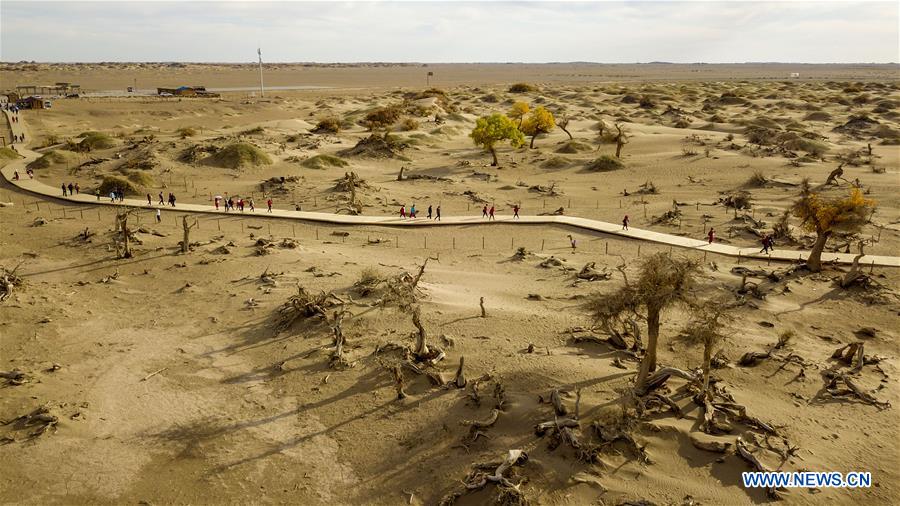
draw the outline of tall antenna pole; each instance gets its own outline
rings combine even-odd
[[[264,97],[263,73],[262,69],[261,48],[258,48],[259,64],[259,75],[260,97]]]

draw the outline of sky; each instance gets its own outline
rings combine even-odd
[[[261,45],[266,62],[560,62],[581,61],[620,63],[660,61],[677,62],[805,62],[809,63],[900,62],[900,2],[825,2],[666,1],[524,2],[498,1],[306,2],[207,1],[193,2],[69,1],[61,2],[0,0],[0,61],[86,62],[117,61],[247,62],[256,60],[256,48]]]

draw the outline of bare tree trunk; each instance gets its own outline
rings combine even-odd
[[[403,176],[405,167],[403,166],[401,166],[400,171],[397,178],[397,181],[403,181]]]
[[[712,349],[711,343],[704,343],[703,371],[703,385],[701,393],[705,396],[709,386]]]
[[[656,354],[659,331],[659,324],[660,308],[652,307],[648,307],[648,314],[647,318],[648,326],[648,344],[647,349],[643,358],[636,383],[638,390],[643,389],[649,373],[656,369]]]
[[[484,297],[480,297],[480,301],[479,301],[481,312],[481,317],[484,318],[487,316],[484,304]]]
[[[415,354],[422,356],[428,354],[427,337],[426,332],[420,318],[420,310],[418,306],[413,309],[412,316],[413,323],[417,330],[417,337],[415,349]]]
[[[190,233],[190,229],[197,225],[196,220],[193,224],[189,225],[187,221],[187,217],[186,215],[182,217],[183,231],[183,238],[181,250],[182,253],[188,253],[190,250],[190,243],[189,239]]]
[[[821,256],[827,241],[831,234],[830,230],[825,232],[818,232],[817,237],[806,263],[807,267],[813,272],[821,272]]]
[[[534,144],[535,140],[537,134],[536,134],[531,137],[530,146],[530,148],[532,149],[534,148]]]
[[[495,166],[499,165],[496,149],[492,146],[490,148],[490,152],[492,156],[492,161],[491,166]]]
[[[864,250],[865,241],[860,241],[858,245],[859,253],[854,257],[852,266],[842,279],[840,284],[843,289],[849,286],[855,281],[863,275],[859,264],[861,258],[865,255]]]
[[[620,159],[620,155],[623,145],[624,147],[624,143],[617,139],[616,144],[616,148],[615,157]]]

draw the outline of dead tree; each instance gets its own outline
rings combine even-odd
[[[449,494],[441,499],[438,506],[452,506],[461,497],[469,492],[482,489],[489,483],[494,483],[499,488],[498,503],[503,504],[526,504],[527,500],[520,488],[521,483],[514,483],[508,475],[514,466],[524,465],[529,458],[523,450],[508,450],[506,457],[499,463],[474,464],[472,470],[463,481],[463,488]]]
[[[131,236],[131,232],[128,226],[128,220],[131,215],[138,211],[135,209],[128,209],[118,211],[115,218],[115,231],[121,233],[122,240],[121,243],[114,239],[118,256],[118,258],[132,258],[133,254],[132,253],[130,244]]]
[[[865,277],[860,268],[860,259],[865,256],[864,249],[865,241],[859,241],[858,245],[859,253],[854,258],[850,269],[843,277],[840,282],[840,286],[843,288],[848,288],[858,280]]]
[[[843,179],[843,168],[844,163],[841,163],[837,168],[830,172],[826,180],[825,185],[837,185],[836,179],[840,178]]]
[[[340,368],[347,367],[351,365],[343,356],[343,348],[346,341],[342,329],[342,324],[344,316],[348,311],[344,310],[334,311],[332,328],[333,338],[333,343],[335,348],[331,358],[330,367],[335,368]]]
[[[613,138],[613,140],[616,144],[616,150],[615,154],[616,158],[620,158],[620,154],[622,149],[624,145],[628,143],[629,136],[627,131],[624,126],[617,122],[613,125],[616,128],[617,132]]]
[[[481,314],[481,318],[486,318],[487,316],[484,304],[484,297],[480,297],[479,306],[480,304]]]
[[[416,342],[413,353],[418,361],[425,362],[433,365],[444,358],[445,354],[439,347],[427,344],[427,334],[421,319],[421,311],[418,305],[412,308],[411,312],[412,322],[417,330],[415,334]]]
[[[189,238],[190,234],[190,230],[198,225],[198,221],[196,219],[192,224],[188,225],[187,215],[182,216],[183,234],[183,240],[181,246],[181,252],[186,253],[190,252],[190,242]]]
[[[461,356],[458,368],[455,377],[452,384],[458,388],[465,388],[467,383],[464,372],[464,356]]]
[[[567,128],[570,121],[570,118],[567,116],[563,116],[556,121],[557,126],[567,134],[570,140],[574,140],[572,135]]]

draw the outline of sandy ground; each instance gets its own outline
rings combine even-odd
[[[638,363],[608,345],[576,341],[566,329],[592,324],[582,305],[591,293],[610,291],[623,283],[617,265],[636,277],[641,258],[667,248],[548,227],[477,226],[415,231],[371,227],[333,228],[232,216],[201,220],[192,254],[177,253],[182,229],[170,210],[157,225],[151,211],[134,218],[138,241],[133,259],[115,259],[112,211],[34,199],[5,186],[0,200],[14,205],[0,208],[2,267],[18,267],[24,281],[0,307],[0,369],[26,371],[28,383],[2,387],[0,418],[11,421],[45,403],[61,421],[39,437],[16,420],[0,428],[2,461],[10,463],[0,478],[0,503],[153,503],[434,504],[458,487],[473,463],[499,461],[508,449],[523,448],[530,457],[517,471],[526,495],[534,504],[612,504],[641,498],[656,503],[744,504],[766,502],[765,491],[743,489],[739,473],[751,469],[742,459],[695,448],[702,410],[683,398],[684,418],[661,412],[628,427],[651,461],[618,444],[586,464],[566,445],[551,449],[533,425],[553,418],[553,409],[538,398],[560,388],[571,410],[578,390],[584,438],[590,425],[622,426],[621,395],[632,384]],[[688,68],[620,76],[649,83],[592,83],[607,77],[552,78],[525,65],[476,83],[445,86],[448,102],[425,101],[415,129],[392,134],[410,146],[393,159],[340,155],[349,165],[315,170],[301,164],[317,154],[338,154],[369,134],[356,122],[375,106],[401,103],[422,88],[391,90],[380,69],[310,69],[314,72],[355,72],[356,90],[286,92],[261,100],[235,94],[216,100],[102,99],[57,100],[51,110],[25,113],[32,147],[48,144],[63,157],[35,173],[52,185],[76,180],[88,192],[105,176],[145,173],[140,193],[176,192],[180,202],[205,202],[223,192],[262,200],[260,181],[283,176],[298,180],[268,188],[277,206],[329,210],[347,207],[348,192],[334,190],[335,179],[352,170],[369,184],[357,190],[365,214],[395,213],[400,204],[441,205],[446,214],[477,213],[485,200],[507,215],[516,202],[529,214],[555,211],[618,222],[625,213],[642,226],[701,238],[714,225],[721,240],[748,246],[759,242],[752,230],[770,230],[807,176],[819,186],[843,158],[845,180],[825,192],[844,195],[855,178],[880,207],[862,233],[868,254],[897,254],[900,156],[896,147],[898,86],[864,70],[830,69],[835,78],[861,82],[681,82]],[[794,490],[783,495],[788,504],[891,504],[900,501],[896,408],[883,409],[849,398],[823,396],[821,372],[837,366],[830,353],[843,344],[864,340],[866,356],[884,358],[859,372],[857,382],[881,401],[898,405],[897,271],[876,268],[871,277],[883,288],[842,290],[832,282],[839,268],[818,274],[793,276],[776,283],[753,278],[771,291],[735,309],[724,353],[732,363],[713,374],[750,414],[776,426],[781,437],[764,438],[743,426],[718,439],[753,438],[756,454],[770,469],[871,471],[876,485],[869,489]],[[352,285],[372,267],[384,277],[415,269],[430,257],[419,292],[423,325],[448,355],[436,368],[449,380],[464,355],[469,381],[489,372],[478,406],[463,389],[434,387],[425,377],[407,373],[407,399],[397,400],[387,354],[372,354],[380,344],[412,344],[410,317],[393,307],[378,309]],[[523,100],[571,116],[569,131],[588,148],[559,154],[568,137],[558,129],[536,140],[536,150],[501,147],[499,168],[466,137],[478,115],[508,110],[512,100]],[[327,322],[312,319],[276,335],[273,315],[299,284],[311,291],[325,290],[353,300],[343,324],[349,368],[329,368],[332,334]],[[225,146],[239,140],[253,144],[273,158],[273,164],[232,169],[179,160],[187,149]],[[825,147],[824,159],[795,149],[797,157],[748,144],[744,129],[755,124],[807,134]],[[682,368],[698,367],[702,353],[673,340],[690,314],[680,308],[664,313],[659,362]],[[625,123],[631,134],[618,171],[590,172],[585,165],[616,146],[597,142],[597,121]],[[732,294],[741,284],[733,259],[694,256],[704,264],[699,295]],[[495,384],[502,384],[506,401],[498,422],[471,443],[465,421],[485,418],[492,408]],[[744,352],[768,349],[787,329],[797,333],[785,351],[753,368],[734,364]],[[60,149],[87,130],[111,136],[114,146],[81,154]],[[742,218],[716,201],[737,189],[749,192],[754,206]],[[880,129],[852,135],[832,130],[862,113],[877,121]],[[78,69],[84,86],[119,85],[116,71]],[[614,273],[608,281],[576,282],[574,273],[589,261]],[[337,116],[350,126],[338,134],[307,133],[324,116]],[[240,85],[238,79],[191,67],[207,86]],[[544,82],[536,93],[514,94],[492,81]],[[297,248],[275,247],[257,255],[257,239],[296,239]],[[458,504],[491,504],[496,487],[462,496]],[[653,219],[672,208],[675,199],[682,219],[663,225]],[[62,70],[44,70],[28,79],[64,81]],[[628,96],[652,98],[652,108],[622,101]],[[782,271],[788,267],[744,262],[741,267]],[[757,170],[769,180],[758,187],[745,184]],[[831,246],[856,248],[854,238],[835,238]],[[553,255],[564,265],[544,269],[537,264]],[[402,166],[405,174],[446,178],[396,180]],[[810,242],[794,221],[797,248]],[[648,180],[659,194],[634,194]],[[575,234],[579,248],[571,252],[566,234]],[[480,318],[478,298],[484,297],[488,318]],[[176,130],[186,126],[197,133],[184,139]],[[602,486],[572,480],[592,475]],[[512,256],[519,246],[530,252],[522,260]],[[850,156],[872,144],[872,155]]]

